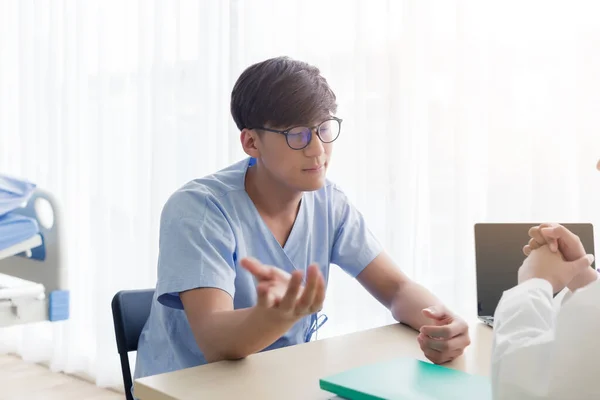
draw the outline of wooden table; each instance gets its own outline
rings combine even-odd
[[[139,379],[135,383],[135,396],[142,400],[205,399],[330,399],[336,396],[319,389],[319,379],[358,366],[404,356],[425,360],[416,339],[416,332],[400,324],[393,324],[387,326],[256,354],[239,361],[224,361]],[[485,376],[489,376],[492,338],[492,329],[482,323],[474,323],[469,326],[472,343],[467,349],[464,355],[446,366],[471,373]]]

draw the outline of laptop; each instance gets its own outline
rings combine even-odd
[[[478,318],[486,324],[492,327],[495,310],[502,296],[503,292],[515,286],[518,282],[517,273],[525,258],[522,249],[528,242],[530,238],[528,234],[529,229],[540,223],[479,223],[474,226],[475,240],[475,257],[478,313]],[[588,254],[594,254],[594,244],[593,225],[586,223],[566,223],[562,225],[579,236],[585,249]],[[595,263],[591,266],[595,268]]]

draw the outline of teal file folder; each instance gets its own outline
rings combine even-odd
[[[392,360],[351,369],[331,376],[320,379],[320,388],[346,399],[353,400],[432,400],[436,399],[485,400],[492,399],[490,380],[482,376],[474,375],[414,359],[406,358],[400,358]]]

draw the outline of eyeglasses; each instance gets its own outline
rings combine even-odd
[[[342,119],[333,117],[322,122],[318,125],[313,127],[298,126],[283,130],[278,130],[261,127],[251,129],[266,131],[285,135],[288,146],[292,149],[299,150],[306,148],[311,143],[313,130],[316,131],[316,134],[323,143],[330,143],[336,140],[339,136],[341,129],[341,125]]]

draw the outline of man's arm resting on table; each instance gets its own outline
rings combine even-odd
[[[442,305],[441,301],[425,288],[413,281],[398,268],[387,254],[384,252],[379,255],[357,276],[357,280],[382,304],[391,310],[393,316],[397,321],[407,325],[418,331],[422,326],[430,323],[429,319],[422,314],[422,310],[431,306]]]
[[[224,291],[214,288],[199,288],[179,293],[189,323],[198,345],[208,362],[214,362],[227,359],[239,359],[260,351],[272,344],[290,329],[294,323],[287,320],[275,319],[261,308],[256,307],[234,310],[232,297]]]
[[[446,308],[431,292],[411,280],[396,267],[392,261],[386,254],[382,253],[371,262],[357,277],[363,286],[384,305],[391,309],[393,315],[396,320],[411,327],[420,332],[416,339],[425,356],[431,361],[437,364],[442,364],[453,360],[463,354],[464,350],[470,343],[467,323]]]
[[[549,378],[555,332],[556,316],[553,307],[552,287],[549,282],[539,279],[532,279],[505,292],[496,311],[494,321],[494,334],[492,356],[492,383],[494,398],[501,399],[524,398],[544,398],[549,386]]]

